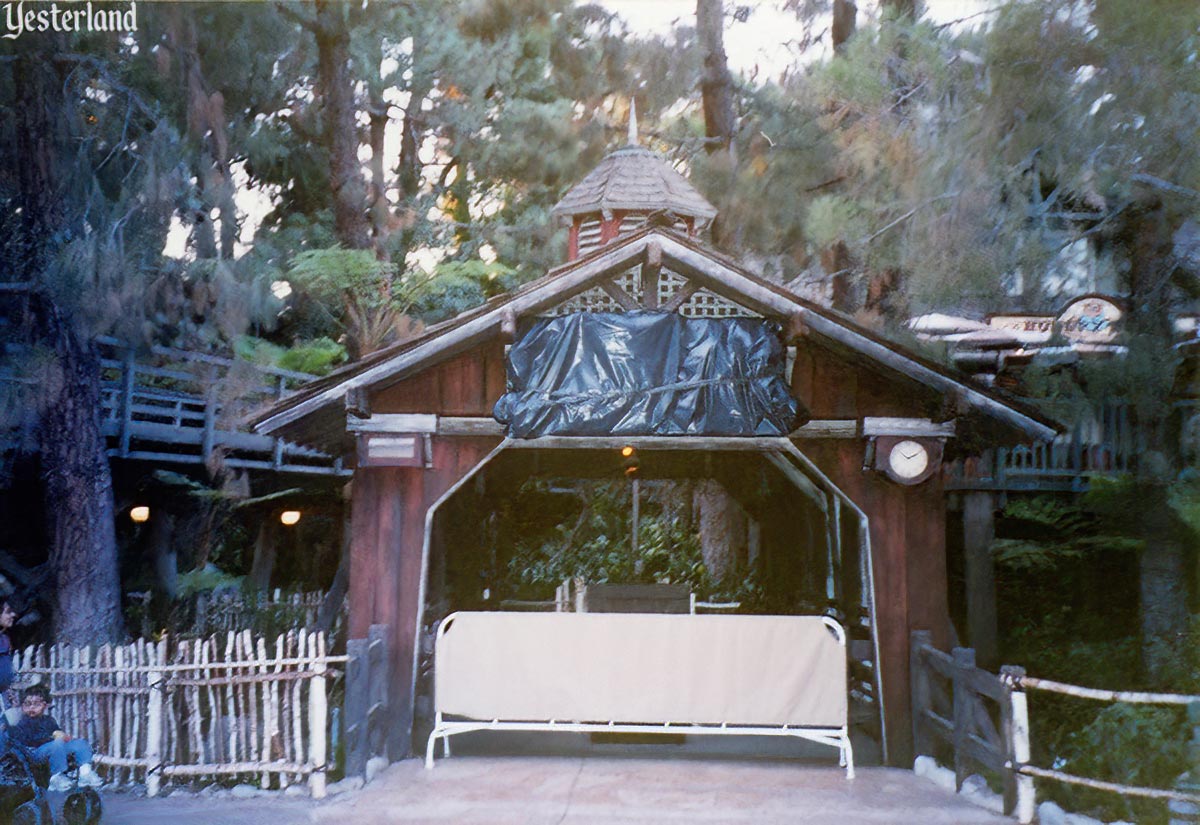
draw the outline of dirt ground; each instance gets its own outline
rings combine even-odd
[[[434,771],[426,771],[418,759],[393,764],[361,790],[345,792],[320,801],[268,791],[249,798],[233,798],[228,791],[197,795],[180,792],[154,799],[121,792],[105,793],[105,825],[298,825],[303,822],[336,825],[435,825],[616,825],[690,823],[849,825],[996,825],[1012,821],[982,809],[903,769],[861,767],[855,780],[847,781],[843,771],[831,765],[779,759],[747,760],[640,757],[486,756],[468,755],[439,761]]]

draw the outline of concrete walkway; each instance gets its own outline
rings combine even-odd
[[[317,802],[274,792],[247,799],[175,793],[166,798],[148,799],[120,793],[105,793],[105,825],[299,825],[306,822],[334,825],[579,825],[659,825],[679,823],[846,825],[997,825],[1013,821],[981,809],[904,770],[874,767],[861,768],[856,779],[848,782],[839,768],[796,761],[609,757],[471,756],[440,760],[434,771],[426,771],[419,760],[408,760],[389,767],[365,788]]]

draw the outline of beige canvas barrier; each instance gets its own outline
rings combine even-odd
[[[686,733],[795,736],[837,747],[850,777],[854,774],[847,728],[847,672],[844,631],[835,621],[822,617],[632,614],[480,612],[451,614],[439,628],[435,652],[435,727],[427,746],[427,766],[432,766],[436,741],[457,733],[479,730],[552,730],[628,732],[666,729]]]

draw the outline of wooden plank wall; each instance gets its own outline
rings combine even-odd
[[[895,485],[874,472],[862,472],[865,440],[804,441],[800,448],[870,516],[876,587],[877,616],[892,764],[912,764],[908,644],[911,629],[933,629],[935,644],[945,648],[950,642],[945,561],[945,504],[939,477],[912,488]],[[389,751],[395,757],[411,752],[412,703],[411,684],[425,513],[436,500],[467,473],[499,442],[494,438],[434,438],[434,468],[385,468],[356,471],[353,486],[350,636],[364,636],[372,623],[386,624],[396,632],[388,635],[397,709]],[[842,358],[827,349],[800,346],[793,375],[793,389],[817,418],[861,418],[865,416],[929,416],[930,396]],[[373,413],[436,413],[444,415],[487,415],[506,385],[502,344],[496,341],[446,361],[372,396]]]
[[[876,610],[891,764],[909,767],[913,759],[910,713],[909,640],[911,629],[931,629],[937,646],[948,650],[950,635],[945,540],[945,498],[939,475],[913,488],[892,483],[880,474],[862,469],[867,443],[864,439],[805,441],[798,446],[869,516],[876,592]],[[924,417],[930,415],[928,397],[824,349],[800,346],[793,373],[793,391],[812,411],[814,418],[862,418],[868,416]]]
[[[389,652],[393,681],[390,706],[394,709],[388,753],[395,758],[411,753],[413,650],[419,606],[420,575],[426,511],[448,490],[482,460],[500,441],[496,438],[433,438],[433,468],[379,468],[355,470],[351,522],[350,637],[364,636],[372,623],[389,626]],[[379,413],[436,413],[442,415],[488,415],[505,386],[503,346],[498,342],[470,351],[376,393],[371,399],[371,411]]]

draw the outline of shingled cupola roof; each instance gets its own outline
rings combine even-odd
[[[678,172],[662,158],[650,150],[634,145],[627,145],[610,153],[581,181],[566,193],[553,209],[554,216],[568,224],[576,216],[598,214],[608,217],[619,211],[647,213],[665,211],[683,217],[692,217],[699,223],[706,223],[716,216],[717,210]]]

